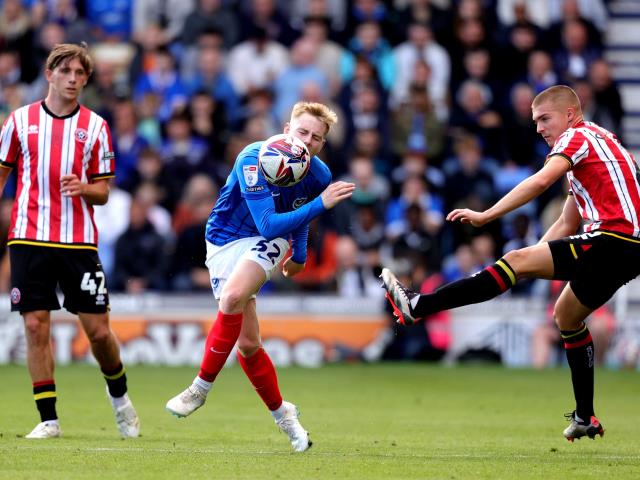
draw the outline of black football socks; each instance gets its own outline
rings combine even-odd
[[[561,331],[561,336],[563,341],[567,359],[571,372],[572,383],[576,402],[576,415],[584,421],[588,423],[592,415],[594,415],[593,403],[594,389],[594,364],[595,360],[594,351],[594,346],[591,335],[586,325],[584,324],[578,330],[570,331]]]

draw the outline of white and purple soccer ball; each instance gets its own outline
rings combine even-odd
[[[294,185],[302,180],[305,176],[310,168],[311,158],[308,150],[305,144],[299,139],[289,134],[277,134],[264,141],[258,155],[259,169],[269,183],[281,187],[288,187]]]

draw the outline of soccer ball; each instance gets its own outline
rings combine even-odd
[[[259,169],[269,183],[281,187],[288,187],[294,185],[303,179],[309,170],[311,160],[309,152],[305,144],[299,139],[289,134],[277,134],[264,141],[258,155]]]

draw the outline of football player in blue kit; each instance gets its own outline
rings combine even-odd
[[[325,144],[327,134],[337,119],[337,115],[322,103],[299,102],[293,108],[290,120],[284,127],[284,132],[298,138],[306,145],[311,157],[311,164],[305,177],[293,186],[281,187],[269,183],[259,168],[258,155],[263,142],[251,143],[239,154],[208,220],[206,231],[207,255],[206,264],[209,270],[213,292],[218,302],[218,314],[205,342],[205,349],[199,373],[188,388],[167,402],[166,409],[178,417],[186,417],[203,405],[215,379],[225,363],[234,345],[238,343],[237,356],[239,363],[281,430],[287,434],[294,450],[301,453],[311,446],[308,433],[299,423],[297,406],[282,399],[274,366],[262,346],[256,309],[256,294],[282,261],[291,246],[293,254],[282,265],[283,274],[290,278],[304,269],[307,252],[307,240],[310,221],[352,195],[356,185],[340,181],[331,184],[331,172],[325,163],[316,156]]]

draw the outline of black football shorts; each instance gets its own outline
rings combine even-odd
[[[587,307],[595,309],[607,302],[621,286],[627,283],[640,274],[640,239],[634,238],[613,232],[597,231],[573,236],[549,242],[554,264],[554,279],[569,281],[572,289],[579,301]]]
[[[14,244],[9,247],[11,266],[11,288],[10,295],[12,311],[27,312],[39,310],[59,310],[60,306],[56,292],[58,285],[64,296],[64,308],[73,313],[104,313],[108,311],[109,301],[104,272],[97,252],[90,249],[63,248]]]

